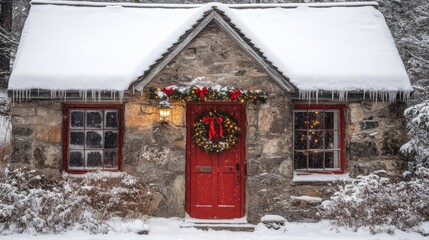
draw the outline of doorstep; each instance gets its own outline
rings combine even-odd
[[[241,218],[237,219],[198,219],[187,216],[184,220],[184,223],[179,227],[184,228],[195,228],[203,230],[209,230],[209,229],[217,231],[221,231],[223,230],[230,231],[253,232],[255,229],[255,225],[249,224],[246,217]]]

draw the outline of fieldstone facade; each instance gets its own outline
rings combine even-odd
[[[216,84],[250,90],[260,89],[268,93],[267,104],[259,105],[246,104],[246,159],[247,165],[246,188],[246,214],[249,222],[258,222],[263,215],[268,214],[282,215],[290,220],[317,220],[316,209],[318,202],[299,200],[298,196],[310,196],[328,199],[333,189],[332,183],[320,182],[293,182],[293,105],[299,103],[309,103],[293,99],[280,88],[229,36],[214,23],[208,25],[182,52],[159,73],[146,87],[187,86],[196,81],[200,84],[212,85]],[[161,126],[159,122],[158,102],[146,98],[145,94],[138,93],[129,97],[124,101],[125,109],[124,117],[125,129],[123,151],[123,171],[142,178],[152,189],[160,194],[161,200],[155,215],[164,217],[185,216],[186,115],[186,103],[174,103],[168,126]],[[400,174],[407,162],[399,155],[399,147],[407,141],[404,120],[402,115],[405,105],[401,103],[390,104],[382,102],[356,101],[344,103],[346,115],[346,172],[353,176],[370,173],[375,170],[387,170],[390,175]],[[26,164],[39,169],[62,170],[62,102],[50,100],[15,103],[12,111],[13,137],[13,152],[11,161],[16,164]],[[339,104],[339,103],[319,101],[319,104]]]
[[[19,165],[24,164],[28,165],[33,168],[44,169],[48,172],[52,171],[59,172],[62,168],[62,126],[63,122],[62,105],[61,101],[34,101],[30,102],[16,103],[12,108],[11,114],[12,124],[12,148],[11,163]]]

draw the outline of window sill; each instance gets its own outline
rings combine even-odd
[[[107,171],[99,170],[97,171],[90,171],[77,173],[75,172],[65,172],[65,171],[62,173],[63,177],[68,178],[94,178],[98,179],[115,178],[120,178],[125,176],[127,174],[125,173],[117,170],[115,171]]]
[[[343,181],[349,179],[349,173],[341,174],[319,174],[315,173],[303,174],[297,174],[297,172],[294,172],[292,183],[296,183],[315,182],[326,182]]]

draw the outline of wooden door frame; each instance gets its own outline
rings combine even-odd
[[[245,204],[247,171],[246,154],[246,140],[247,124],[246,107],[244,103],[230,102],[204,102],[200,103],[187,103],[186,106],[186,154],[185,177],[185,210],[187,214],[191,215],[191,149],[190,145],[192,142],[192,125],[187,122],[191,119],[190,106],[201,105],[207,105],[222,106],[226,105],[231,106],[241,106],[241,111],[240,113],[243,119],[243,125],[241,131],[243,141],[239,141],[238,144],[241,152],[240,156],[241,156],[240,162],[242,167],[240,169],[241,180],[240,187],[240,217],[244,217],[246,213],[245,210]]]

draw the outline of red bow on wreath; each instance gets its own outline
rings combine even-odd
[[[223,137],[223,130],[222,126],[223,118],[221,117],[204,117],[203,120],[209,126],[208,137],[211,141],[216,134],[215,123],[216,120],[218,122],[219,126],[219,136],[222,137]]]
[[[202,89],[198,88],[195,90],[195,92],[198,96],[200,100],[201,99],[205,96],[204,95],[208,94],[208,90],[207,87],[203,87]]]
[[[163,88],[164,93],[168,96],[173,92],[174,92],[174,89],[172,88]]]
[[[237,90],[234,92],[235,91],[230,91],[230,98],[231,100],[235,100],[241,95],[241,91],[239,89]]]

